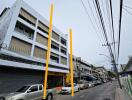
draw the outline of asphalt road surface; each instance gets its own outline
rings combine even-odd
[[[117,85],[116,84],[118,83],[114,82],[110,83],[112,82],[107,82],[109,83],[104,83],[104,84],[93,87],[88,89],[82,90],[79,92],[75,93],[74,97],[71,97],[71,95],[57,95],[55,98],[55,100],[115,100],[115,93],[116,87]]]

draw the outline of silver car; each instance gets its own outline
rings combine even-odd
[[[41,84],[36,84],[32,85],[26,85],[17,90],[16,92],[12,93],[4,94],[0,94],[0,100],[42,100],[43,98],[43,85]],[[54,94],[53,89],[47,89],[47,93],[46,98],[48,100],[52,100],[53,98],[53,92]]]

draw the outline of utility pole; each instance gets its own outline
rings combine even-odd
[[[119,64],[116,64],[115,59],[113,54],[112,53],[113,56],[111,58],[112,61],[111,61],[116,73],[118,82],[120,88],[122,89],[122,87],[119,76],[117,65]],[[118,42],[114,42],[112,43],[104,44],[101,46],[110,46]],[[104,55],[107,57],[109,56]],[[102,55],[102,54],[101,53],[101,55]]]
[[[117,73],[117,78],[120,89],[122,89],[122,86],[120,81],[119,74],[117,66],[118,64],[117,65],[114,59],[112,62],[115,69],[116,75]]]

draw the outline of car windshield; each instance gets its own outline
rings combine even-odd
[[[22,87],[15,92],[24,92],[31,86],[24,86]]]

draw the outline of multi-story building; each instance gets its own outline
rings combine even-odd
[[[103,80],[101,81],[106,82],[108,78],[108,73],[106,69],[102,66],[103,67],[96,67],[96,71],[98,74],[97,73],[97,78]]]
[[[0,45],[1,43],[0,50],[0,85],[3,87],[0,87],[0,92],[5,90],[4,88],[10,87],[11,89],[9,90],[13,89],[12,85],[19,86],[25,84],[38,83],[43,82],[44,73],[45,67],[46,54],[47,50],[48,38],[49,22],[44,18],[37,12],[22,0],[16,0],[15,4],[10,8],[5,8],[1,14],[0,15]],[[58,86],[62,84],[65,79],[65,74],[69,72],[68,57],[67,35],[61,32],[54,26],[53,26],[51,42],[51,51],[49,65],[49,73],[48,80],[49,84],[52,83],[51,85],[56,86]]]
[[[73,55],[73,62],[74,76],[74,82],[76,82],[76,83],[82,80],[83,81],[84,80],[88,81],[92,79],[93,77],[92,72],[92,68],[90,64],[86,61],[81,58],[82,57],[77,57]],[[67,79],[69,80],[66,82],[70,82],[70,76],[69,74]]]

